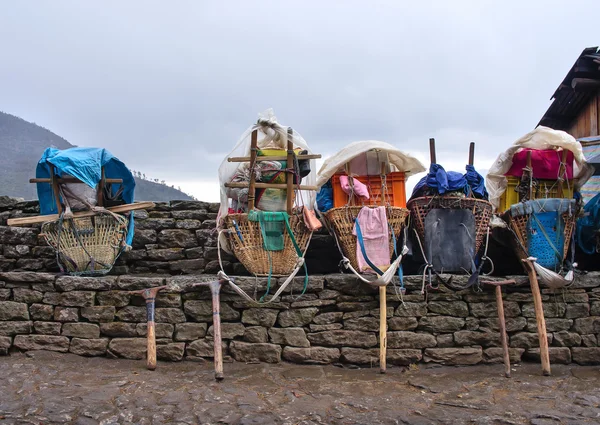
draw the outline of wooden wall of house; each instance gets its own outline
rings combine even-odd
[[[600,90],[595,97],[591,99],[587,106],[583,109],[577,118],[573,122],[571,127],[566,131],[578,139],[584,137],[596,136],[600,135]]]

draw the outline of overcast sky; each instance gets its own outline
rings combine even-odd
[[[551,96],[583,48],[600,45],[600,1],[382,1],[78,1],[34,1],[0,0],[0,109],[46,127],[76,145],[106,147],[130,167],[183,188],[201,200],[218,200],[217,166],[259,112],[272,107],[281,123],[300,131],[313,150],[329,156],[349,142],[368,139],[384,140],[418,156],[428,166],[428,137],[437,138],[438,161],[448,169],[463,170],[470,140],[476,142],[476,166],[485,172],[497,154],[522,135],[533,129],[547,108]]]

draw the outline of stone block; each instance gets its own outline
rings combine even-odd
[[[259,326],[252,326],[250,327],[246,327],[243,337],[243,341],[254,343],[264,343],[268,342],[268,333],[267,328]]]
[[[221,335],[222,339],[232,339],[243,336],[245,332],[245,328],[243,324],[239,323],[221,323]],[[208,335],[213,337],[214,327],[212,324],[208,330]]]
[[[181,294],[177,293],[171,293],[159,292],[156,298],[155,305],[158,308],[176,308],[180,309],[182,305],[181,302]]]
[[[81,316],[91,322],[101,323],[113,321],[117,309],[113,306],[94,306],[92,307],[85,307],[81,309]]]
[[[43,299],[43,293],[38,291],[33,290],[24,288],[15,288],[11,291],[13,291],[13,300],[16,302],[28,303],[28,304],[41,302]]]
[[[184,219],[180,220],[176,220],[176,228],[179,229],[193,230],[200,229],[202,224],[203,223],[199,220],[193,219]]]
[[[124,291],[110,291],[106,292],[99,292],[97,295],[97,300],[98,304],[102,306],[107,305],[105,306],[123,307],[128,305],[130,301],[131,296],[128,292]]]
[[[147,255],[146,255],[149,260],[156,261],[171,261],[184,259],[185,257],[183,248],[164,248],[162,249],[155,249],[147,250]]]
[[[568,319],[587,317],[590,315],[590,305],[587,303],[567,303],[566,306],[566,310],[565,317]]]
[[[197,246],[198,246],[197,240],[194,232],[188,230],[180,229],[167,229],[161,230],[158,234],[158,242],[160,246],[169,247],[191,248]]]
[[[40,230],[33,228],[27,228],[10,226],[0,226],[0,244],[13,245],[30,245],[28,246],[36,245],[37,241],[37,236]]]
[[[410,349],[419,349],[431,347],[435,347],[437,343],[436,339],[433,335],[424,333],[418,333],[406,331],[399,331],[395,332],[387,332],[387,348]]]
[[[167,323],[155,323],[155,334],[156,338],[160,338],[167,339],[171,340],[173,337],[174,325]],[[143,337],[147,337],[147,323],[138,323],[136,326],[137,336]]]
[[[282,355],[284,360],[294,363],[313,364],[330,364],[338,361],[340,357],[340,351],[338,348],[318,347],[310,347],[304,348],[285,346]]]
[[[459,318],[447,316],[427,316],[419,318],[419,323],[417,329],[429,332],[438,333],[443,333],[454,332],[462,329],[466,321],[463,318]]]
[[[461,317],[465,317],[469,316],[469,311],[467,303],[463,301],[454,301],[450,302],[444,301],[430,301],[427,305],[429,312],[446,316]]]
[[[0,288],[0,301],[6,301],[10,299],[11,295],[11,289],[7,288]]]
[[[393,317],[387,320],[388,326],[389,331],[398,331],[413,330],[417,328],[418,322],[417,318],[413,317]]]
[[[114,355],[123,358],[140,360],[146,358],[147,346],[147,340],[144,338],[113,338],[108,345],[108,350]]]
[[[10,337],[4,336],[0,336],[0,355],[8,355],[8,353],[12,343],[12,338]]]
[[[202,322],[212,322],[213,313],[212,308],[212,301],[206,300],[189,300],[184,302],[184,307],[185,315],[193,321]],[[221,320],[226,321],[237,321],[240,317],[240,313],[234,309],[227,303],[221,302],[220,311]],[[242,322],[245,323],[243,319],[242,317]],[[247,309],[244,314],[248,311]]]
[[[269,335],[272,343],[284,345],[288,346],[301,347],[309,347],[310,345],[305,332],[303,328],[270,328],[269,331]]]
[[[69,350],[71,353],[76,354],[82,356],[104,356],[106,353],[109,340],[105,338],[91,339],[72,338]]]
[[[334,330],[315,333],[310,333],[307,337],[311,344],[322,346],[342,346],[364,348],[372,347],[377,345],[377,339],[374,333],[358,331],[344,330]]]
[[[69,291],[71,292],[56,293],[48,292],[44,294],[43,303],[69,307],[86,307],[94,305],[95,297],[95,292],[89,291]]]
[[[0,336],[13,336],[17,334],[30,334],[32,331],[32,322],[28,321],[0,321]]]
[[[374,300],[370,301],[341,301],[337,300],[337,309],[341,311],[347,312],[362,311],[369,311],[378,307],[379,302]]]
[[[29,320],[29,313],[27,304],[18,302],[10,301],[0,301],[0,321],[8,321]]]
[[[147,318],[146,307],[127,306],[120,309],[115,313],[115,317],[120,321],[125,322],[146,322]]]
[[[61,322],[77,322],[79,319],[79,309],[70,307],[59,307],[54,308],[54,321]]]
[[[205,357],[214,358],[214,342],[213,338],[206,338],[194,341],[188,344],[186,350],[186,355],[190,357]],[[223,354],[227,353],[228,347],[228,341],[222,341],[222,346]]]
[[[353,274],[339,274],[335,275],[327,275],[325,279],[325,285],[326,289],[334,290],[344,294],[355,296],[358,295],[368,295],[377,293],[377,289],[359,280]]]
[[[200,209],[196,210],[171,211],[171,216],[177,220],[195,220],[204,221],[209,217],[207,216],[208,212],[204,209]]]
[[[571,350],[572,356],[572,360],[576,363],[583,365],[595,365],[600,364],[600,347],[572,347]]]
[[[561,318],[565,316],[566,310],[566,303],[550,302],[550,301],[543,304],[543,310],[545,318]],[[535,318],[535,311],[533,303],[527,303],[522,305],[522,313],[523,317],[528,317]]]
[[[591,334],[593,335],[581,335],[582,341],[582,345],[585,347],[595,347],[599,344],[598,343],[596,335]]]
[[[340,323],[333,323],[329,324],[321,325],[314,324],[310,324],[309,327],[311,332],[318,332],[332,330],[336,330],[343,329],[343,325]]]
[[[316,315],[313,319],[313,323],[320,325],[329,324],[339,322],[341,322],[344,313],[342,312],[329,312],[327,313],[323,313]]]
[[[503,363],[503,347],[492,347],[484,350],[483,353],[483,359],[485,363]],[[521,362],[521,358],[526,349],[520,348],[509,348],[509,355],[510,363],[513,364]]]
[[[528,323],[527,319],[523,317],[511,317],[506,319],[505,317],[506,331],[510,333],[519,331],[525,329]],[[494,331],[496,332],[499,331],[498,317],[494,318],[479,318],[479,329],[483,330]]]
[[[570,349],[566,347],[549,347],[548,349],[550,364],[567,364],[571,363],[572,358]],[[530,361],[537,363],[541,361],[540,352],[540,348],[532,348],[526,350],[523,356],[524,359]]]
[[[447,365],[471,365],[479,363],[483,360],[483,352],[481,347],[474,348],[429,348],[425,349],[423,359],[426,362],[432,362]]]
[[[136,276],[126,275],[124,276],[119,276],[118,280],[116,285],[118,289],[126,291],[134,291],[148,288],[152,287],[161,286],[165,285],[165,278],[161,277],[142,277]]]
[[[472,303],[469,305],[472,315],[479,318],[486,317],[493,318],[498,316],[496,302],[486,302],[484,303]],[[518,303],[513,301],[503,301],[505,318],[512,317],[516,317],[521,314],[521,310]]]
[[[35,333],[39,334],[50,335],[61,335],[62,322],[47,322],[37,321],[33,323]]]
[[[157,357],[159,360],[170,361],[179,361],[183,360],[185,349],[185,343],[181,342],[179,343],[170,343],[162,345],[157,345]]]
[[[570,330],[574,322],[574,319],[556,318],[545,318],[547,332],[558,332],[568,330]],[[537,323],[535,318],[528,318],[526,330],[530,332],[537,332]]]
[[[454,345],[454,341],[453,334],[441,334],[436,336],[437,346],[438,347],[442,348],[453,347]]]
[[[520,332],[510,336],[510,346],[515,347],[528,349],[532,348],[539,347],[539,339],[537,333]],[[547,334],[548,344],[551,345],[553,337],[552,334]]]
[[[281,359],[282,348],[278,345],[265,343],[250,343],[239,341],[232,341],[230,347],[230,351],[233,358],[237,361],[251,363],[257,362],[274,363],[279,363]]]
[[[309,307],[311,308],[306,308],[283,311],[279,314],[278,320],[278,324],[282,327],[298,327],[308,325],[313,319],[317,314],[319,310],[315,307]]]
[[[52,305],[40,304],[32,304],[29,309],[30,316],[32,320],[52,320],[54,313],[54,308]]]
[[[100,329],[98,325],[89,323],[65,323],[62,327],[62,331],[61,333],[63,336],[78,337],[78,338],[95,339],[99,338],[100,334]]]
[[[243,311],[242,318],[242,323],[249,325],[254,325],[263,326],[268,328],[273,327],[276,321],[279,311],[277,310],[265,308],[252,308]]]
[[[475,331],[462,330],[454,333],[454,340],[456,345],[461,346],[468,346],[479,345],[485,347],[490,347],[497,346],[501,344],[499,332]]]
[[[51,273],[27,272],[0,272],[0,280],[2,281],[16,283],[27,283],[31,284],[36,283],[53,283],[57,277]]]
[[[156,308],[155,313],[155,321],[158,323],[172,323],[170,324],[182,323],[186,321],[186,318],[184,313],[181,309],[177,308]]]
[[[580,346],[582,342],[582,337],[578,334],[573,332],[565,331],[562,331],[553,333],[553,345],[560,347],[571,347]]]
[[[72,291],[107,291],[114,287],[117,280],[116,276],[86,277],[66,276],[62,276],[56,279],[55,285],[56,289],[63,292]]]
[[[574,319],[574,323],[572,329],[575,332],[581,334],[596,334],[600,333],[600,317],[596,316],[589,316],[591,317],[580,318]]]
[[[123,338],[130,337],[134,337],[138,336],[135,323],[117,322],[112,322],[108,323],[100,323],[100,330],[101,334],[106,336],[113,337]]]
[[[140,228],[140,221],[136,221],[136,226],[133,240],[132,245],[134,249],[140,249],[144,248],[148,244],[155,244],[157,241],[157,234],[155,230],[151,229],[144,229]]]
[[[70,344],[69,338],[62,336],[34,335],[16,335],[14,339],[13,346],[21,351],[40,350],[44,350],[62,352],[67,352]]]
[[[374,317],[370,316],[364,316],[366,317],[361,317],[344,320],[343,324],[343,328],[347,330],[351,330],[368,331],[377,332],[379,329],[379,318]]]
[[[427,316],[427,304],[424,302],[406,302],[401,304],[400,304],[396,310],[395,315],[403,317],[420,317]]]
[[[207,332],[207,323],[196,323],[189,322],[185,323],[179,323],[175,325],[175,341],[191,341],[199,339],[204,338]]]

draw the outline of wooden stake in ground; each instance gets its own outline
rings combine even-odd
[[[147,370],[155,370],[157,365],[156,345],[155,328],[154,316],[155,312],[155,301],[157,293],[161,290],[167,288],[167,286],[161,286],[135,291],[131,291],[132,294],[142,295],[145,299],[147,311]]]
[[[508,338],[507,334],[502,295],[502,285],[515,284],[515,280],[506,280],[504,281],[495,281],[481,282],[484,284],[495,286],[495,291],[498,314],[501,342],[503,350],[503,359],[505,367],[505,377],[510,378],[511,374],[510,358],[509,353]]]
[[[386,373],[386,363],[387,341],[387,322],[386,293],[386,286],[379,286],[380,310],[380,322],[379,326],[380,346],[380,373]]]
[[[221,330],[220,307],[220,291],[222,284],[226,281],[222,280],[218,280],[211,282],[203,282],[194,284],[193,287],[208,286],[211,291],[213,315],[213,330],[214,352],[214,358],[215,378],[218,382],[224,379],[223,366],[222,345]]]
[[[543,375],[547,376],[551,375],[547,336],[542,300],[536,272],[533,263],[537,260],[531,257],[522,260],[525,264],[527,269],[534,302],[534,307],[536,316],[536,320],[540,349],[540,353]]]

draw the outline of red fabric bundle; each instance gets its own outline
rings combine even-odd
[[[523,173],[523,168],[525,168],[527,163],[527,152],[532,151],[531,158],[533,172],[533,177],[537,179],[557,180],[562,155],[562,151],[552,150],[554,149],[545,150],[523,149],[513,156],[513,162],[511,167],[505,175],[510,176],[521,177]],[[569,180],[573,179],[573,170],[574,156],[572,152],[568,150],[566,164],[566,178]]]

